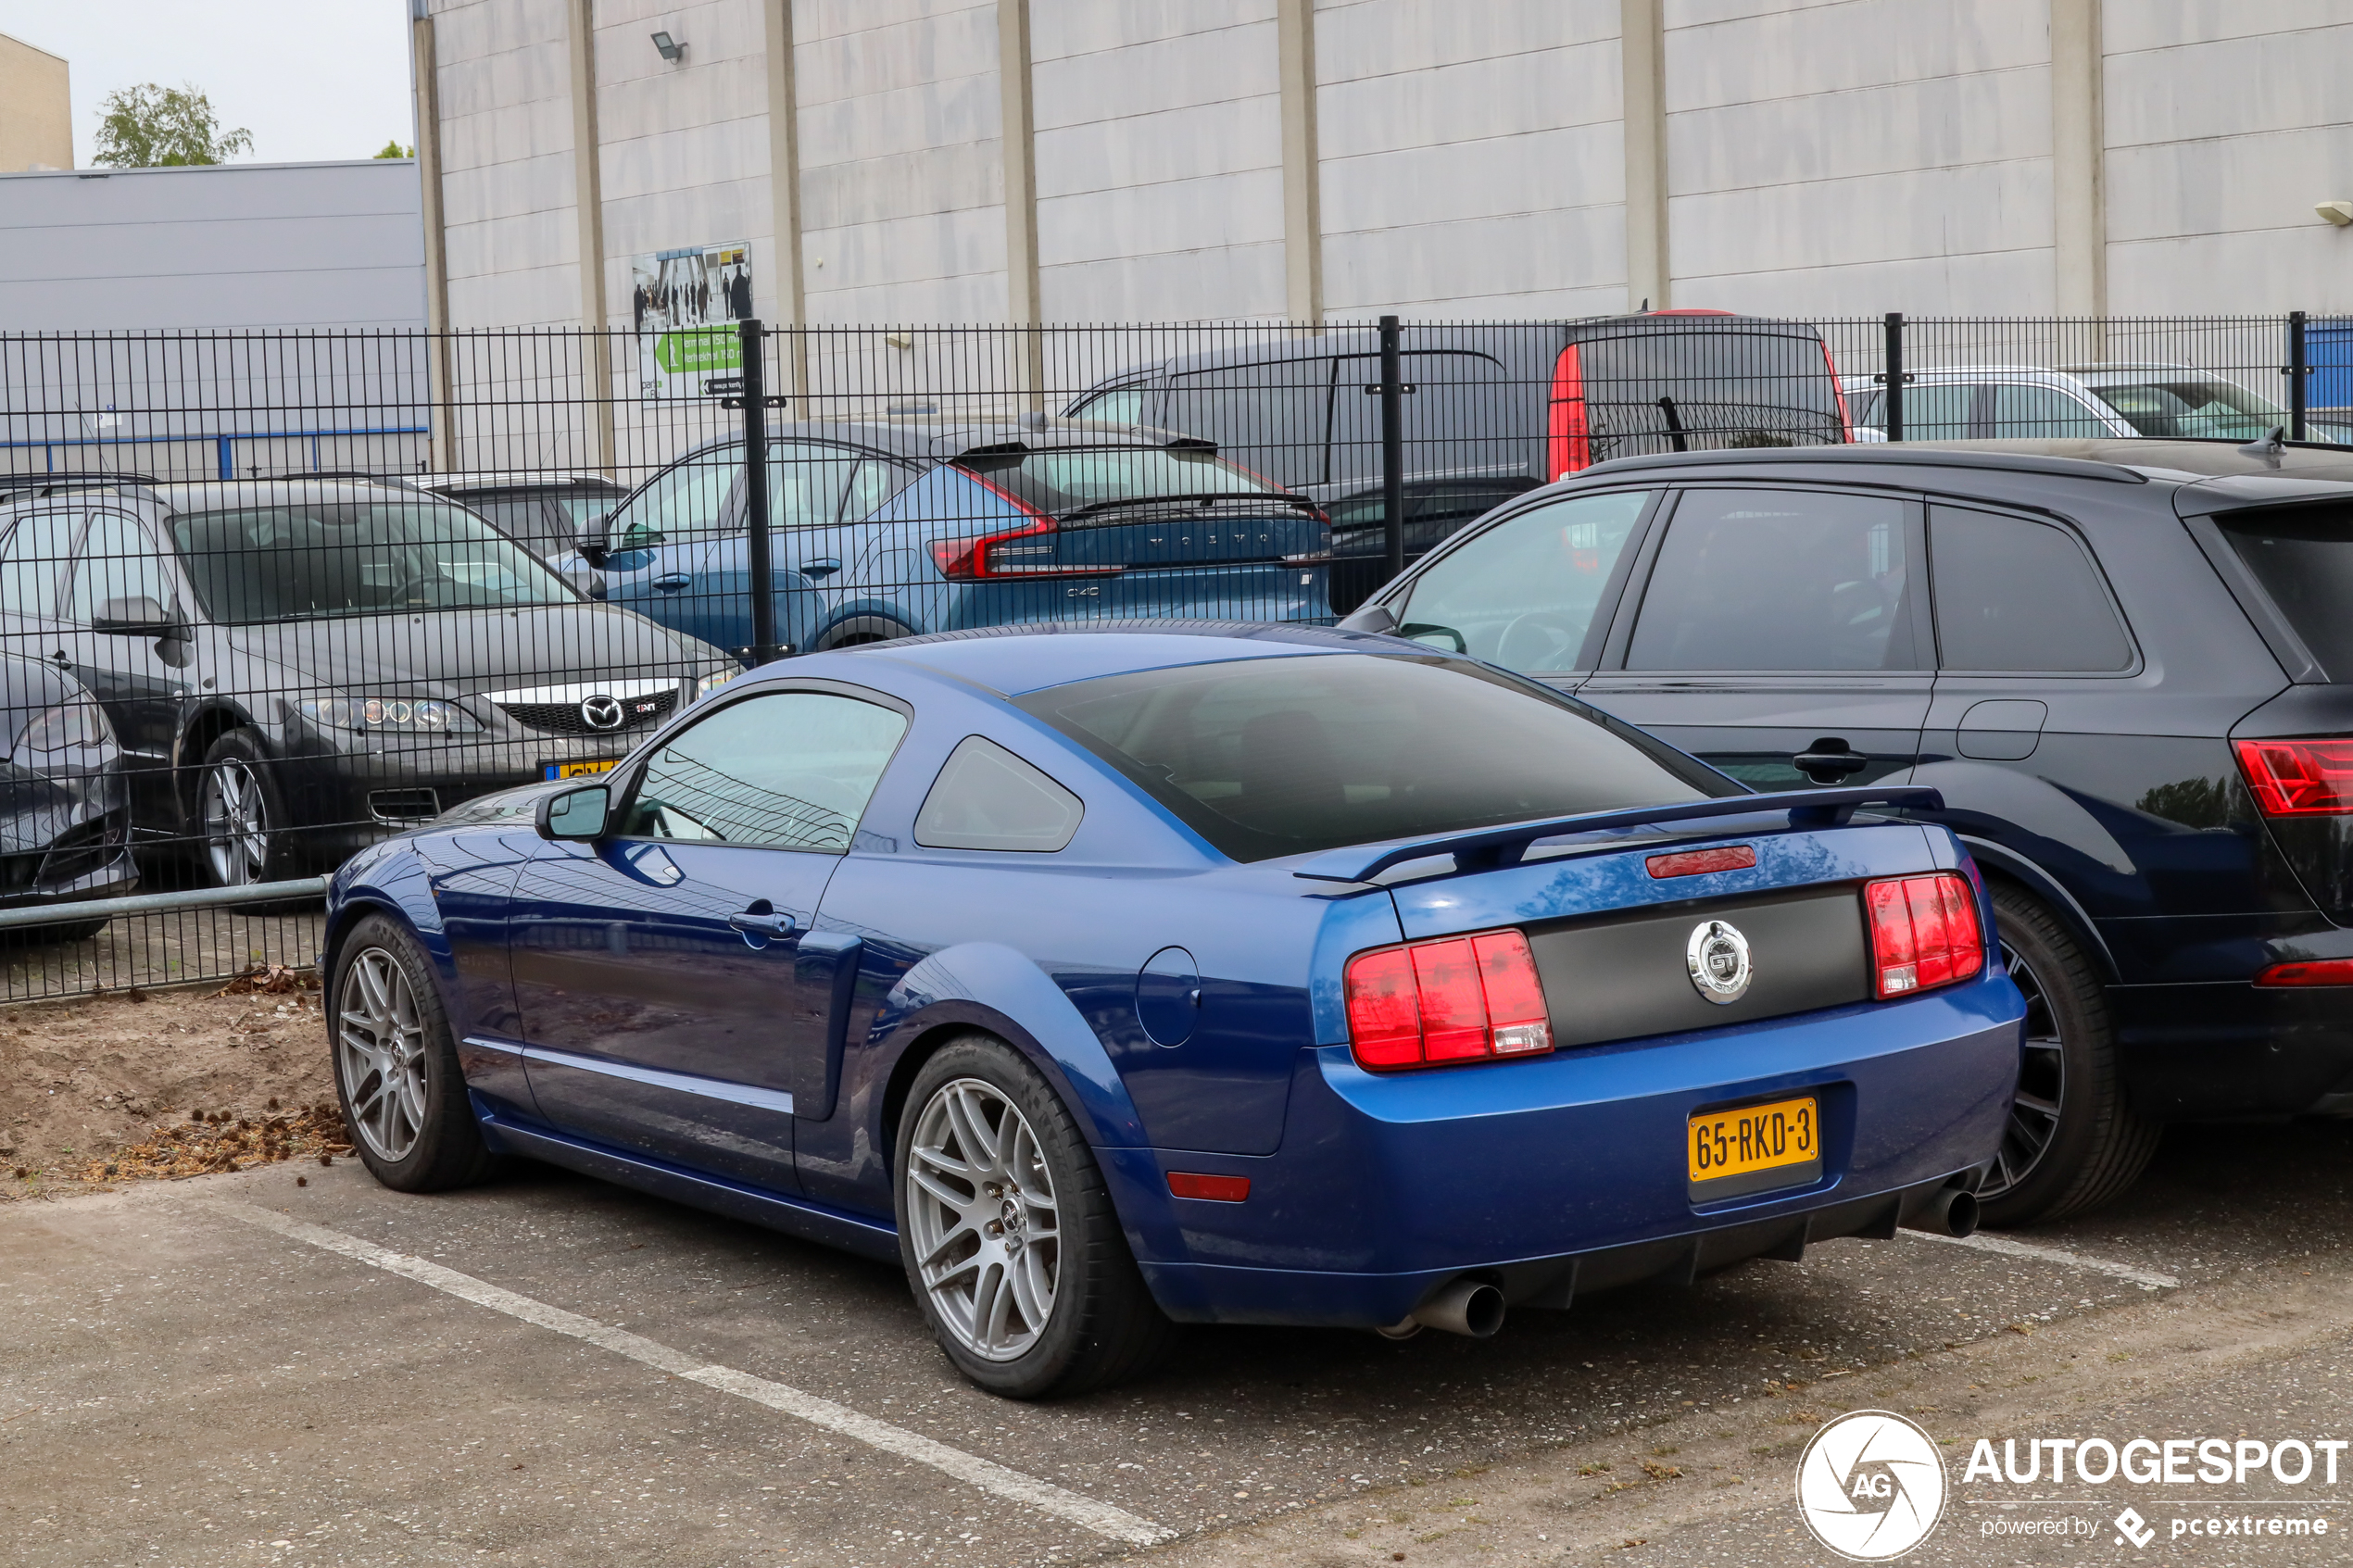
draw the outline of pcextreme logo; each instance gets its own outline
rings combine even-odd
[[[1947,1477],[1938,1446],[1921,1427],[1898,1414],[1867,1409],[1837,1417],[1817,1431],[1801,1458],[1796,1479],[1797,1502],[1808,1529],[1822,1545],[1842,1556],[1856,1562],[1884,1562],[1902,1556],[1924,1540],[1941,1518],[1946,1499]]]

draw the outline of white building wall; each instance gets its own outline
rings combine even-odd
[[[2346,311],[2353,307],[2353,232],[2316,220],[2315,202],[2353,198],[2353,6],[2345,0],[2111,0],[2105,16],[2108,220],[2110,306],[2116,313]]]
[[[577,325],[579,294],[567,33],[563,0],[434,0],[440,104],[449,316],[453,329]]]
[[[1041,306],[1047,321],[1279,318],[1285,310],[1282,165],[1275,0],[1032,0],[1032,68]]]
[[[1325,292],[1328,314],[1342,319],[1392,312],[1424,318],[1578,316],[1626,309],[1623,152],[1618,0],[1489,0],[1478,6],[1434,6],[1424,0],[1343,0],[1319,6],[1315,15]]]
[[[797,0],[794,19],[807,314],[812,323],[1001,321],[1008,311],[996,6],[940,0]]]
[[[2048,6],[2042,0],[1667,0],[1665,41],[1670,253],[1676,306],[1793,314],[2046,314],[2054,305]]]

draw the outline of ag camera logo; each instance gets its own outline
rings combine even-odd
[[[1946,1499],[1947,1479],[1943,1458],[1934,1441],[1919,1424],[1893,1412],[1859,1410],[1830,1421],[1814,1435],[1801,1458],[1796,1479],[1796,1496],[1805,1524],[1823,1547],[1854,1562],[1884,1562],[1905,1555],[1928,1537],[1940,1519]]]

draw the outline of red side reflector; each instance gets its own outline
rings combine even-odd
[[[1660,879],[1754,868],[1757,861],[1753,847],[1737,846],[1650,856],[1645,862],[1650,877]]]
[[[2294,961],[2272,965],[2259,972],[2252,983],[2258,986],[2277,987],[2353,985],[2353,959],[2336,959]]]
[[[1247,1199],[1252,1183],[1248,1177],[1172,1172],[1166,1176],[1172,1195],[1182,1198],[1239,1203]]]
[[[2269,817],[2353,813],[2353,737],[2239,740],[2233,744],[2237,759],[2260,810]]]
[[[1553,1047],[1548,1011],[1531,951],[1522,932],[1510,929],[1429,940],[1358,954],[1347,965],[1344,983],[1353,1052],[1359,1065],[1377,1071],[1549,1052]]]
[[[1868,883],[1863,890],[1871,937],[1874,995],[1883,999],[1944,985],[1977,975],[1982,968],[1985,949],[1971,885],[1958,873],[1940,872]]]

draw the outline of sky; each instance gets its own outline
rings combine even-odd
[[[116,89],[151,82],[166,86],[192,84],[208,94],[224,130],[245,127],[253,133],[252,161],[292,162],[370,157],[395,136],[405,145],[413,142],[407,0],[0,0],[0,31],[69,61],[76,166],[89,166],[102,99]]]

